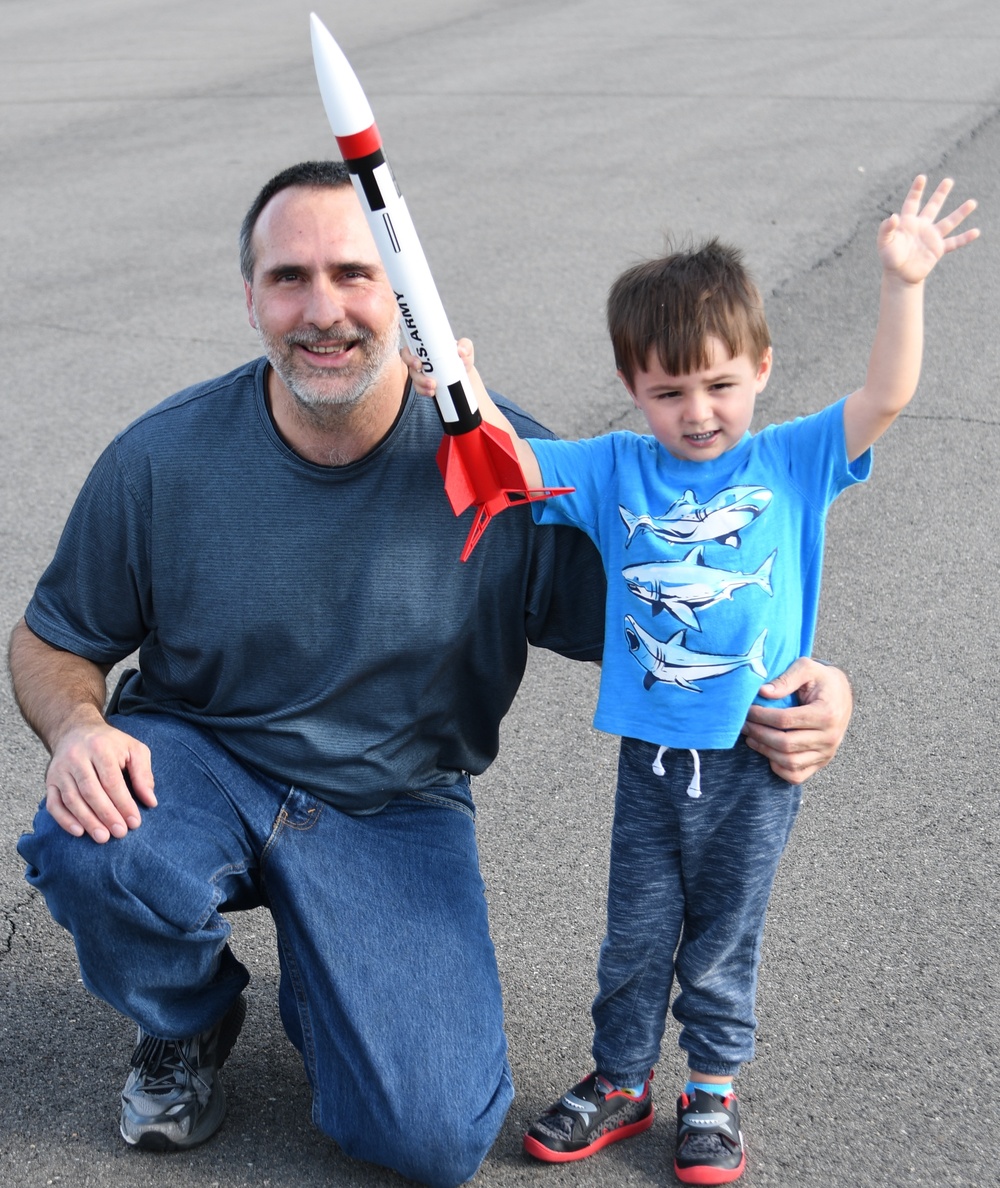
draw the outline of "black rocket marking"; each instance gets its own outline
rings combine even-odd
[[[402,251],[389,214],[386,211],[383,215],[383,220],[389,240],[394,251],[397,255]]]
[[[379,149],[367,156],[346,161],[349,171],[357,175],[362,185],[369,207],[373,212],[385,209],[386,204],[375,176],[375,170],[381,165],[386,163],[383,152]]]
[[[448,390],[451,396],[458,418],[456,422],[449,422],[445,424],[445,431],[450,435],[459,435],[470,431],[479,425],[482,418],[478,410],[473,410],[470,405],[468,396],[462,383],[458,381],[448,385]]]

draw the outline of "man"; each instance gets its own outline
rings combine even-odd
[[[456,561],[468,526],[451,515],[433,458],[441,430],[430,402],[411,397],[397,347],[396,303],[343,166],[308,162],[272,178],[246,215],[240,244],[248,310],[267,357],[176,395],[121,432],[98,462],[73,509],[57,553],[12,637],[10,663],[18,705],[51,753],[44,805],[19,847],[56,920],[73,932],[86,986],[139,1023],[139,1036],[122,1099],[121,1132],[128,1143],[149,1149],[184,1149],[207,1139],[220,1125],[226,1104],[218,1073],[241,1027],[247,972],[228,948],[225,911],[266,904],[277,922],[282,1023],[302,1054],[314,1094],[313,1118],[345,1151],[431,1185],[455,1185],[471,1177],[497,1134],[512,1097],[497,973],[477,858],[469,781],[496,756],[499,724],[517,690],[529,642],[584,660],[599,657],[604,586],[597,556],[581,533],[534,527],[526,507],[499,516],[464,566]],[[802,660],[776,684],[775,696],[799,688],[801,708],[757,711],[747,739],[798,783],[833,757],[851,710],[844,674]],[[138,647],[141,669],[124,678],[104,713],[106,673]],[[521,434],[545,432],[520,410],[504,404]]]

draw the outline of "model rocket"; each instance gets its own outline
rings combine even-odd
[[[356,75],[335,40],[314,13],[310,19],[314,64],[326,113],[354,185],[400,309],[402,331],[410,350],[421,360],[425,372],[436,377],[436,402],[445,433],[437,454],[437,461],[452,509],[457,516],[473,505],[477,510],[460,559],[466,561],[492,517],[507,507],[567,492],[569,488],[528,490],[509,435],[482,419],[444,309],[407,207],[386,158],[373,114]]]

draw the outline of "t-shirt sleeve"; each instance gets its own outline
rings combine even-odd
[[[847,487],[867,480],[872,470],[872,452],[870,448],[852,462],[848,461],[843,413],[846,397],[817,413],[772,427],[764,432],[773,431],[775,441],[787,452],[789,470],[797,485],[820,507],[828,506]]]
[[[548,649],[572,659],[599,660],[603,650],[606,580],[603,566],[597,549],[587,535],[570,529],[576,522],[557,513],[543,520],[538,512],[566,500],[566,495],[530,504],[536,522],[551,525],[550,530],[535,533],[525,624],[527,640],[534,646]],[[522,438],[529,439],[537,454],[554,446],[553,454],[561,453],[564,447],[587,443],[569,443],[555,439],[549,430],[512,402],[493,393],[495,399]],[[542,469],[546,485],[575,485],[571,482],[550,481]]]
[[[613,488],[616,459],[614,436],[608,436],[579,441],[541,440],[531,442],[546,487],[571,487],[571,492],[532,504],[532,510],[537,523],[571,525],[594,536],[602,502]]]
[[[134,651],[150,631],[152,611],[148,580],[149,560],[148,512],[121,464],[118,439],[105,450],[93,468],[75,502],[52,560],[38,583],[24,616],[33,633],[52,645],[102,664],[116,662]]]

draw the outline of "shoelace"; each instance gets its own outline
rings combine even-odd
[[[694,770],[691,780],[686,790],[689,797],[698,798],[702,795],[701,782],[701,772],[700,757],[698,751],[694,749],[689,749],[689,753],[693,758]],[[665,769],[662,763],[662,758],[665,752],[671,748],[664,746],[660,746],[652,765],[652,771],[656,776],[661,777],[665,775]]]
[[[145,1034],[134,1050],[131,1060],[131,1066],[142,1073],[144,1092],[152,1094],[161,1093],[165,1094],[175,1091],[179,1083],[189,1076],[201,1081],[199,1070],[192,1064],[185,1052],[183,1042],[164,1040]]]

